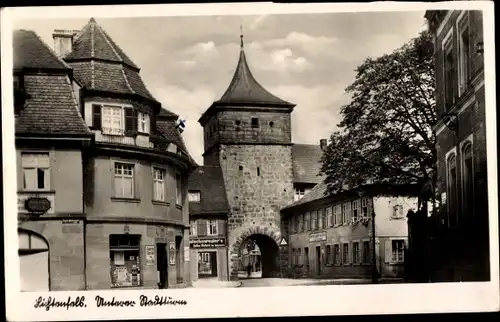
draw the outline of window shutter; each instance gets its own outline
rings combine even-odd
[[[198,232],[197,230],[198,236],[202,237],[207,235],[207,223],[205,219],[199,219],[197,220],[197,224]]]
[[[392,241],[390,240],[386,240],[385,243],[385,263],[391,263],[392,261]]]
[[[123,110],[125,110],[125,135],[130,136],[134,136],[137,129],[137,115],[134,109],[130,107],[127,107]]]
[[[102,126],[102,115],[101,111],[102,107],[101,105],[93,104],[92,106],[93,124],[93,128],[98,129],[96,130],[101,130]]]
[[[149,119],[150,127],[150,131],[151,135],[155,135],[156,133],[156,116],[154,115],[150,115]]]
[[[219,219],[218,222],[218,235],[225,235],[225,227],[226,221],[221,219]]]

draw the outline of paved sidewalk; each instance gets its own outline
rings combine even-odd
[[[284,278],[250,278],[248,279],[241,279],[242,284],[241,287],[261,287],[284,286],[308,286],[319,285],[317,286],[326,285],[341,285],[372,284],[371,279],[357,278],[331,279],[325,279],[303,278],[298,279]],[[404,282],[400,279],[381,279],[378,284],[396,283],[400,283]]]
[[[192,282],[193,288],[233,288],[240,287],[242,283],[239,281],[222,281],[218,280],[215,278],[204,278]]]

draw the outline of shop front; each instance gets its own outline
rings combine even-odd
[[[219,280],[228,280],[228,272],[227,249],[225,238],[218,237],[216,238],[190,239],[190,245],[191,257],[192,261],[191,266],[192,278],[193,280],[205,278],[216,278]]]

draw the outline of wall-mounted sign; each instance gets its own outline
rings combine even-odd
[[[147,245],[145,246],[146,260],[146,265],[149,266],[153,266],[155,262],[155,246],[153,245]]]
[[[224,247],[225,245],[225,239],[223,238],[215,238],[211,239],[200,239],[190,240],[190,246],[193,248],[207,248]]]
[[[25,202],[25,209],[29,211],[29,212],[38,213],[44,213],[48,211],[51,207],[51,203],[49,199],[45,198],[29,197],[31,198],[26,199]]]
[[[171,265],[175,265],[176,263],[176,255],[175,242],[170,242],[169,245],[169,264]]]
[[[190,247],[184,247],[184,259],[185,261],[189,261],[190,259]]]
[[[315,233],[311,233],[309,236],[309,241],[311,242],[315,242],[326,241],[327,239],[327,233],[325,232],[319,232]]]
[[[62,219],[62,223],[65,224],[79,224],[80,222],[80,220],[78,219]]]

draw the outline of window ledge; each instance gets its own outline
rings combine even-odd
[[[17,193],[35,194],[53,194],[57,191],[53,190],[18,190]]]
[[[167,207],[170,206],[170,203],[166,201],[156,200],[152,200],[152,204],[156,205],[167,206]]]
[[[178,204],[176,204],[176,208],[182,210],[183,208],[183,206]]]
[[[140,203],[140,199],[136,198],[132,198],[118,197],[111,197],[111,200],[114,202],[119,202],[136,203]]]

